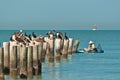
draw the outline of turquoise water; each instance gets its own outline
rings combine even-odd
[[[70,30],[62,30],[62,32],[68,32],[66,33],[70,36],[68,37],[72,37],[75,39],[81,40],[80,41],[79,49],[81,49],[88,46],[88,42],[91,40],[93,40],[96,44],[97,45],[100,43],[105,52],[101,54],[95,53],[97,54],[79,54],[81,53],[73,54],[71,57],[70,54],[67,60],[61,60],[61,63],[55,63],[52,65],[47,62],[42,65],[42,75],[40,76],[36,76],[32,78],[27,79],[30,80],[120,80],[120,31],[118,30],[114,31],[116,30],[105,31],[107,30],[100,31],[102,30],[94,31]],[[10,30],[6,31],[7,30],[1,30],[0,33],[0,41],[1,43],[5,41],[9,41],[9,36],[14,32],[15,32],[14,30]],[[43,35],[45,35],[45,33],[49,30],[34,30],[35,33]],[[6,75],[5,80],[19,80],[19,77],[12,79],[8,76],[7,77]],[[32,31],[28,30],[24,32],[30,33],[34,32]]]

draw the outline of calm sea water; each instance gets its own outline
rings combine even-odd
[[[42,66],[42,75],[40,76],[36,76],[32,78],[27,79],[30,80],[120,80],[120,31],[118,30],[114,31],[116,30],[105,31],[107,30],[90,31],[84,30],[63,30],[60,32],[67,32],[68,36],[73,38],[76,39],[80,40],[80,42],[79,49],[80,49],[84,48],[88,46],[88,42],[91,40],[93,40],[97,46],[100,43],[102,47],[105,52],[101,54],[98,53],[94,54],[82,54],[76,53],[78,54],[74,54],[71,56],[69,55],[67,60],[61,60],[61,63],[54,63],[54,65],[49,64],[47,61]],[[9,41],[9,39],[10,35],[14,33],[16,31],[12,30],[0,30],[0,43],[4,42],[5,41]],[[26,30],[25,32],[29,33],[28,34],[33,32],[34,31],[38,36],[38,34],[45,35],[45,33],[49,30]],[[19,77],[12,79],[8,76],[7,77],[6,75],[5,80],[19,80]]]

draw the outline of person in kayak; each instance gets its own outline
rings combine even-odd
[[[95,50],[95,45],[93,41],[90,41],[89,44],[88,49],[91,50]]]
[[[96,49],[95,45],[93,41],[90,41],[89,44],[88,48],[84,48],[84,51],[88,52],[89,51],[95,50]]]

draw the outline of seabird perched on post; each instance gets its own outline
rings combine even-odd
[[[21,30],[20,28],[20,32],[23,32],[22,28]]]
[[[37,37],[35,33],[33,32],[32,31],[32,35],[35,39]]]
[[[35,33],[33,31],[32,33],[31,40],[35,40],[36,36],[37,37]]]
[[[32,40],[31,37],[30,33],[28,36],[30,40]]]
[[[64,37],[67,41],[68,38],[66,34],[66,31],[64,34]]]
[[[25,31],[25,36],[28,36],[26,33]]]
[[[45,34],[48,35],[48,38],[53,39],[54,39],[54,34],[50,31]]]
[[[50,34],[53,32],[50,31],[46,33],[46,36],[47,34],[50,39]]]
[[[24,35],[28,38],[29,38],[30,41],[31,39],[31,34],[27,35],[25,31],[25,34]]]
[[[55,31],[57,30],[52,30],[56,33],[56,37],[60,39],[64,39],[63,34],[60,32]]]

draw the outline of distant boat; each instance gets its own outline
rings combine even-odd
[[[97,30],[97,28],[96,24],[94,25],[92,30]]]

